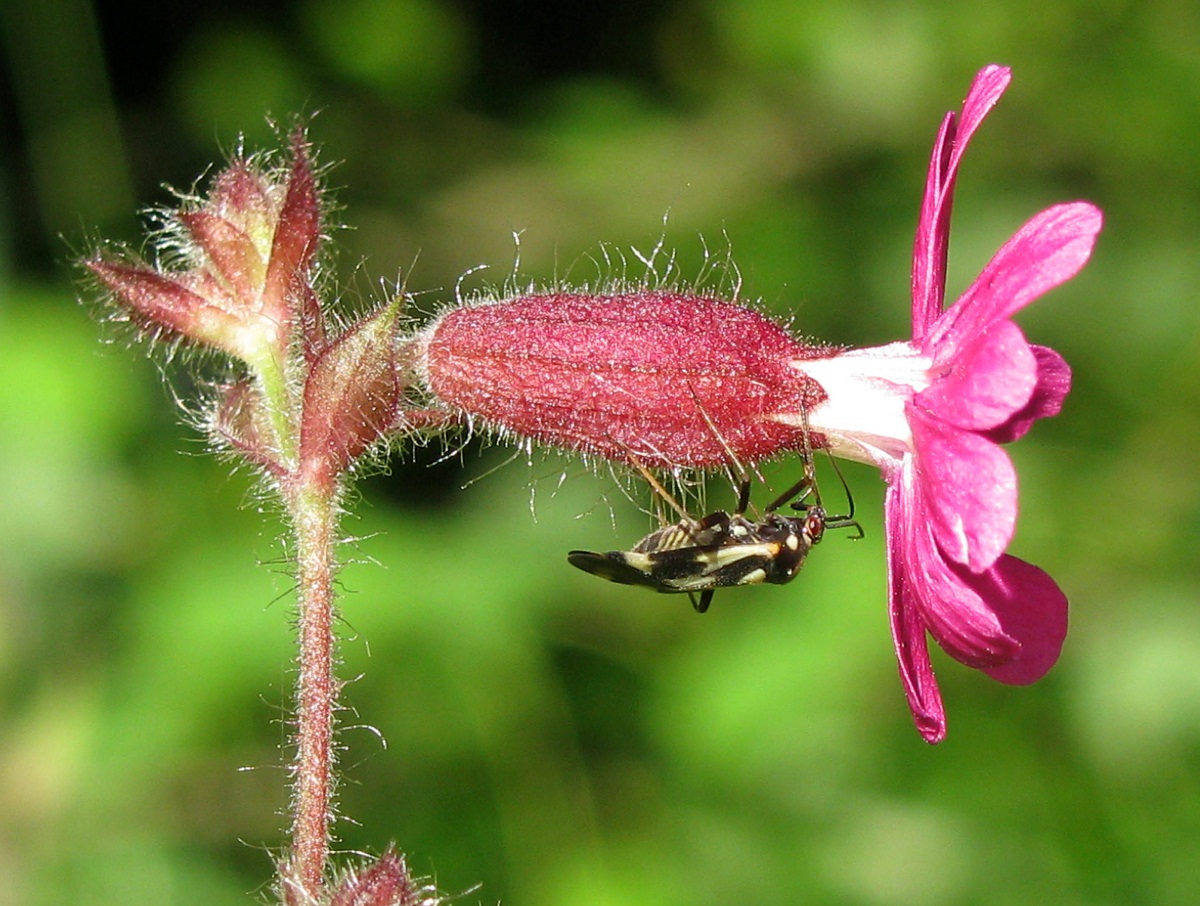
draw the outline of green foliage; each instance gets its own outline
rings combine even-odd
[[[720,593],[704,618],[682,600],[598,582],[566,565],[567,549],[620,547],[649,529],[603,470],[523,458],[458,491],[508,454],[477,449],[434,469],[435,447],[362,484],[346,529],[361,537],[343,574],[345,712],[342,848],[380,850],[392,838],[450,894],[484,885],[464,901],[546,904],[961,904],[1191,903],[1200,830],[1200,455],[1200,218],[1197,46],[1200,14],[1188,4],[941,4],[672,2],[629,41],[644,54],[547,73],[512,63],[465,5],[436,1],[344,5],[313,0],[274,20],[214,18],[191,30],[171,64],[162,110],[119,104],[128,169],[86,193],[133,183],[150,204],[159,181],[184,186],[240,132],[266,136],[263,115],[310,109],[350,230],[336,232],[343,281],[376,298],[375,279],[403,269],[422,309],[436,310],[468,267],[491,265],[464,286],[508,277],[519,229],[522,279],[575,282],[643,274],[629,247],[649,251],[665,228],[686,282],[728,235],[744,288],[810,336],[854,345],[905,336],[911,235],[935,128],[985,62],[1013,65],[1014,85],[974,142],[959,185],[950,291],[962,288],[1020,222],[1052,202],[1085,197],[1106,210],[1107,226],[1089,268],[1019,318],[1030,338],[1060,350],[1076,370],[1066,409],[1013,448],[1024,491],[1015,553],[1045,567],[1071,596],[1073,623],[1061,664],[1032,688],[1006,688],[943,658],[937,662],[951,724],[948,742],[931,750],[914,733],[896,676],[887,624],[879,481],[869,470],[848,469],[867,539],[826,538],[793,585]],[[0,900],[39,904],[246,903],[270,872],[270,849],[281,842],[290,646],[290,575],[273,514],[259,514],[248,478],[201,454],[194,431],[178,425],[157,373],[124,347],[105,347],[66,283],[16,284],[0,286]],[[34,238],[5,236],[6,272],[25,275]],[[52,209],[28,228],[78,238],[79,222]],[[133,216],[118,203],[80,196],[77,211],[106,210],[133,237]],[[78,142],[54,159],[67,180],[90,150]],[[30,161],[37,155],[35,121],[24,115]],[[435,489],[439,504],[413,502],[414,489]],[[119,153],[97,132],[96,158]]]

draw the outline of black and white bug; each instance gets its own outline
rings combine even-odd
[[[751,486],[749,479],[742,480],[736,512],[715,511],[698,520],[690,518],[650,474],[641,469],[656,491],[684,517],[678,522],[652,532],[627,551],[596,552],[577,550],[567,553],[570,565],[619,584],[644,586],[662,593],[688,593],[696,612],[706,612],[717,588],[768,583],[785,584],[797,575],[812,547],[821,541],[826,529],[854,527],[862,538],[862,527],[853,519],[853,499],[847,515],[830,517],[821,504],[810,459],[806,457],[805,476],[765,508],[758,522],[746,518]],[[781,515],[776,510],[789,503],[798,516]],[[811,494],[816,502],[805,502]]]

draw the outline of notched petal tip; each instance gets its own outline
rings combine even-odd
[[[1012,75],[1011,68],[1000,64],[989,64],[977,71],[963,103],[963,116],[964,126],[979,123],[999,100],[1011,83]]]
[[[943,121],[934,144],[926,181],[914,245],[912,268],[912,328],[914,342],[923,345],[944,305],[950,225],[957,173],[967,147],[975,132],[1005,91],[1011,78],[1011,71],[1006,67],[992,64],[978,72],[964,100],[960,114],[948,113]]]
[[[1005,555],[989,570],[975,579],[981,594],[985,595],[1005,631],[1019,643],[1019,651],[1008,663],[983,670],[992,678],[1007,684],[1022,685],[1033,683],[1045,675],[1059,659],[1068,629],[1068,599],[1056,582],[1043,570],[1016,557]]]
[[[1070,367],[1059,353],[1047,347],[1031,344],[1030,348],[1036,361],[1036,386],[1025,406],[1011,415],[1005,422],[986,432],[988,439],[999,444],[1006,444],[1022,437],[1038,419],[1056,416],[1060,413],[1071,388],[1072,374]]]
[[[947,731],[944,713],[937,717],[925,715],[920,715],[914,712],[914,720],[918,731],[925,742],[931,745],[938,745],[945,739]]]

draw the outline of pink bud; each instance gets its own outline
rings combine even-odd
[[[330,906],[436,906],[441,901],[432,887],[412,877],[403,856],[389,849],[379,860],[345,877],[329,901]]]
[[[313,312],[306,307],[316,305],[316,298],[311,292],[312,266],[320,238],[320,211],[316,179],[313,171],[309,146],[301,129],[296,129],[292,136],[292,165],[286,179],[286,191],[273,232],[267,272],[263,287],[262,306],[266,313],[290,325],[300,321],[313,321]],[[311,347],[317,339],[305,333],[306,346]]]
[[[292,138],[292,160],[289,167],[263,171],[250,160],[239,158],[215,178],[207,200],[190,200],[179,210],[166,215],[160,250],[169,250],[169,264],[114,261],[98,254],[83,264],[111,291],[114,300],[144,332],[155,338],[185,338],[253,363],[269,357],[282,361],[295,330],[302,330],[305,351],[315,350],[323,341],[323,329],[311,285],[311,269],[320,235],[320,212],[316,181],[303,132],[297,129]]]
[[[777,414],[808,411],[825,397],[821,387],[790,363],[832,354],[831,347],[807,346],[762,313],[739,304],[672,291],[644,290],[610,295],[552,293],[452,309],[435,320],[418,339],[417,369],[435,402],[468,421],[545,444],[617,460],[628,460],[630,452],[645,465],[659,467],[709,467],[729,465],[729,452],[746,463],[805,446],[803,427],[777,420]]]
[[[282,454],[270,420],[270,411],[259,386],[250,380],[241,380],[224,388],[212,419],[213,434],[230,447],[266,469],[276,477],[283,477],[289,468]]]
[[[317,480],[330,481],[354,463],[395,421],[400,406],[401,386],[396,366],[395,331],[400,304],[394,303],[381,309],[330,343],[313,362],[305,384],[301,427],[300,460]]]
[[[168,274],[146,267],[104,261],[97,258],[84,264],[107,288],[140,330],[157,339],[181,335],[239,356],[247,354],[240,342],[246,335],[242,329],[246,320],[234,310],[224,289],[202,272]]]

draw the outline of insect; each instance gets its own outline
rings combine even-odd
[[[853,498],[847,515],[830,517],[822,505],[813,472],[811,457],[806,457],[805,476],[766,507],[759,521],[746,519],[751,487],[748,477],[741,481],[737,508],[733,514],[719,509],[698,520],[691,518],[646,469],[639,468],[655,490],[684,517],[678,522],[648,534],[628,551],[597,552],[578,550],[568,552],[568,562],[579,569],[620,584],[645,586],[662,593],[687,593],[696,611],[703,614],[710,606],[716,588],[768,583],[785,584],[796,576],[812,547],[820,542],[826,529],[852,527],[863,537],[862,527],[853,519]],[[798,516],[781,515],[776,510],[789,503]],[[805,502],[813,494],[815,503]]]

